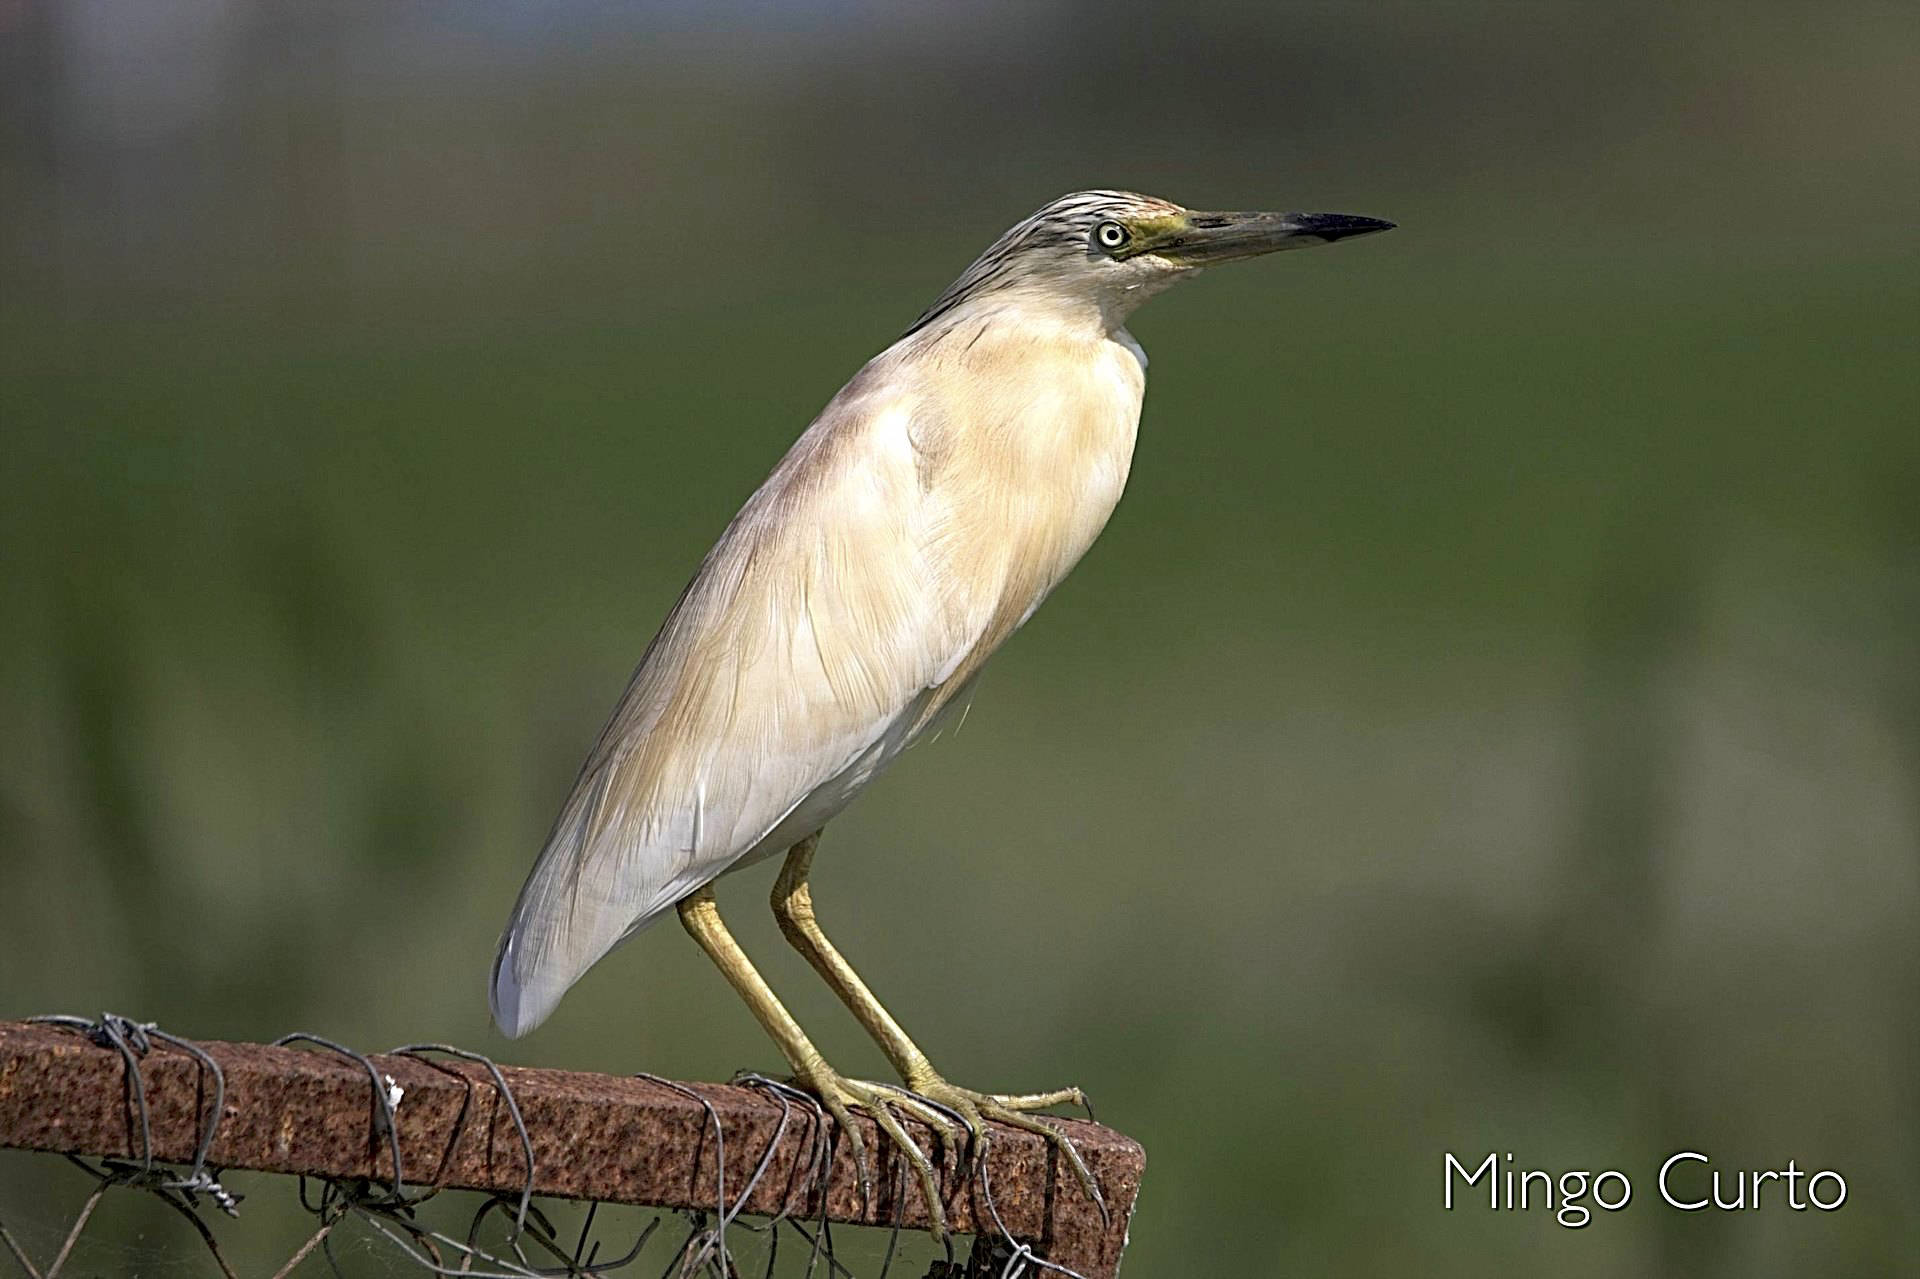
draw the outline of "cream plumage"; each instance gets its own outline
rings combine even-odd
[[[588,761],[513,914],[496,966],[492,1007],[503,1029],[516,1036],[536,1026],[591,964],[685,895],[728,870],[783,851],[837,814],[884,765],[926,731],[996,647],[1024,621],[1092,543],[1119,498],[1128,470],[1144,387],[1143,359],[1131,341],[1082,323],[1003,323],[955,310],[879,355],[836,396],[728,527],[653,642]]]
[[[990,307],[950,305],[870,362],[832,399],[723,533],[648,650],[581,773],[514,912],[493,971],[493,1017],[510,1036],[532,1030],[597,959],[703,883],[786,848],[828,822],[886,763],[912,744],[1093,543],[1125,485],[1146,379],[1140,347],[1078,308],[1022,307],[1016,320],[1003,297]]]
[[[849,1105],[867,1109],[917,1170],[937,1233],[942,1219],[931,1168],[891,1113],[898,1108],[941,1128],[950,1122],[923,1097],[959,1115],[981,1148],[988,1118],[1032,1128],[1057,1141],[1091,1192],[1091,1176],[1060,1134],[1019,1112],[1078,1096],[1073,1090],[1015,1098],[957,1088],[940,1077],[817,927],[806,880],[817,832],[896,756],[958,706],[983,663],[1033,612],[1099,535],[1126,483],[1144,391],[1146,357],[1123,326],[1128,313],[1154,293],[1206,264],[1386,229],[1378,220],[1326,214],[1200,214],[1129,192],[1089,191],[1063,197],[1016,225],[974,262],[901,339],[866,365],[832,400],[731,522],[656,636],[591,754],[515,906],[495,964],[490,1001],[498,1024],[515,1036],[541,1023],[576,979],[617,944],[673,907],[777,1041],[799,1077],[845,1125]],[[885,1050],[912,1092],[847,1080],[830,1069],[723,928],[706,885],[725,872],[780,852],[789,854],[773,898],[782,927]],[[859,1131],[846,1126],[865,1177]]]

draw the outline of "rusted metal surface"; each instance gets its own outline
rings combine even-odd
[[[863,1119],[865,1145],[876,1157],[874,1202],[865,1206],[843,1141],[826,1177],[816,1177],[817,1118],[811,1109],[748,1086],[680,1084],[707,1104],[648,1079],[502,1066],[533,1146],[532,1192],[541,1195],[660,1206],[703,1206],[717,1203],[716,1150],[730,1208],[778,1141],[743,1210],[755,1215],[826,1215],[834,1222],[924,1228],[927,1220],[915,1180],[896,1165],[884,1139]],[[243,1043],[201,1042],[225,1075],[225,1103],[207,1161],[215,1168],[390,1180],[396,1171],[367,1070],[354,1060],[326,1051]],[[1005,1230],[1050,1260],[1094,1279],[1116,1274],[1144,1165],[1144,1150],[1126,1136],[1090,1122],[1059,1119],[1101,1185],[1110,1214],[1107,1223],[1042,1138],[996,1126],[984,1180]],[[121,1054],[69,1029],[0,1020],[0,1147],[139,1159],[141,1127]],[[519,1134],[485,1066],[456,1060],[371,1055],[374,1068],[401,1091],[394,1121],[407,1185],[518,1193],[530,1177]],[[193,1158],[212,1105],[212,1074],[188,1053],[157,1043],[140,1063],[155,1159],[183,1164]],[[947,1151],[941,1173],[948,1220],[957,1232],[997,1234],[980,1176],[965,1175],[957,1152]],[[909,1131],[929,1149],[932,1135],[908,1120]]]

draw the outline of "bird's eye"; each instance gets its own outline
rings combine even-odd
[[[1125,244],[1129,238],[1129,232],[1118,222],[1107,221],[1099,224],[1094,233],[1095,242],[1101,247],[1108,250],[1114,250]]]

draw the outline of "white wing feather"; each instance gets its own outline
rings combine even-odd
[[[514,909],[495,966],[491,1000],[496,1020],[509,1035],[523,1034],[544,1019],[566,989],[613,946],[735,864],[775,850],[768,836],[796,815],[816,829],[913,736],[930,696],[979,632],[945,606],[922,552],[935,504],[920,485],[910,430],[912,399],[862,387],[871,377],[851,383],[806,433],[723,534],[649,648],[584,768]]]
[[[876,772],[959,702],[982,662],[1025,619],[1092,542],[1118,499],[1128,468],[1144,382],[1134,350],[1101,336],[1091,352],[1082,336],[1049,345],[1011,327],[962,343],[922,331],[878,357],[838,394],[729,525],[653,641],[586,764],[515,906],[495,964],[490,998],[496,1022],[511,1036],[533,1029],[591,964],[694,890],[734,867],[783,850],[839,812]]]

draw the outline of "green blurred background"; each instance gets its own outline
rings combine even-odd
[[[0,21],[0,1016],[114,1008],[200,1038],[264,1039],[300,1027],[366,1047],[444,1038],[521,1062],[710,1079],[778,1058],[695,948],[663,926],[603,963],[533,1038],[510,1045],[488,1026],[483,980],[510,900],[629,668],[710,541],[816,409],[1006,225],[1063,190],[1122,185],[1200,206],[1329,209],[1396,219],[1392,235],[1217,272],[1152,303],[1131,326],[1154,362],[1133,481],[1104,539],[986,677],[964,728],[914,752],[828,832],[816,875],[823,919],[952,1078],[997,1089],[1081,1084],[1150,1154],[1128,1274],[1891,1275],[1920,1263],[1920,665],[1920,18],[1910,4],[1122,3],[313,3],[309,0],[7,0]],[[1631,1173],[1635,1204],[1575,1232],[1546,1215],[1441,1208],[1442,1154]],[[1657,1203],[1653,1170],[1686,1147],[1727,1168],[1837,1168],[1852,1191],[1841,1212],[1678,1213]],[[764,868],[722,885],[745,944],[844,1069],[885,1065],[770,925]],[[22,1155],[0,1162],[7,1220],[57,1232],[80,1180]]]

